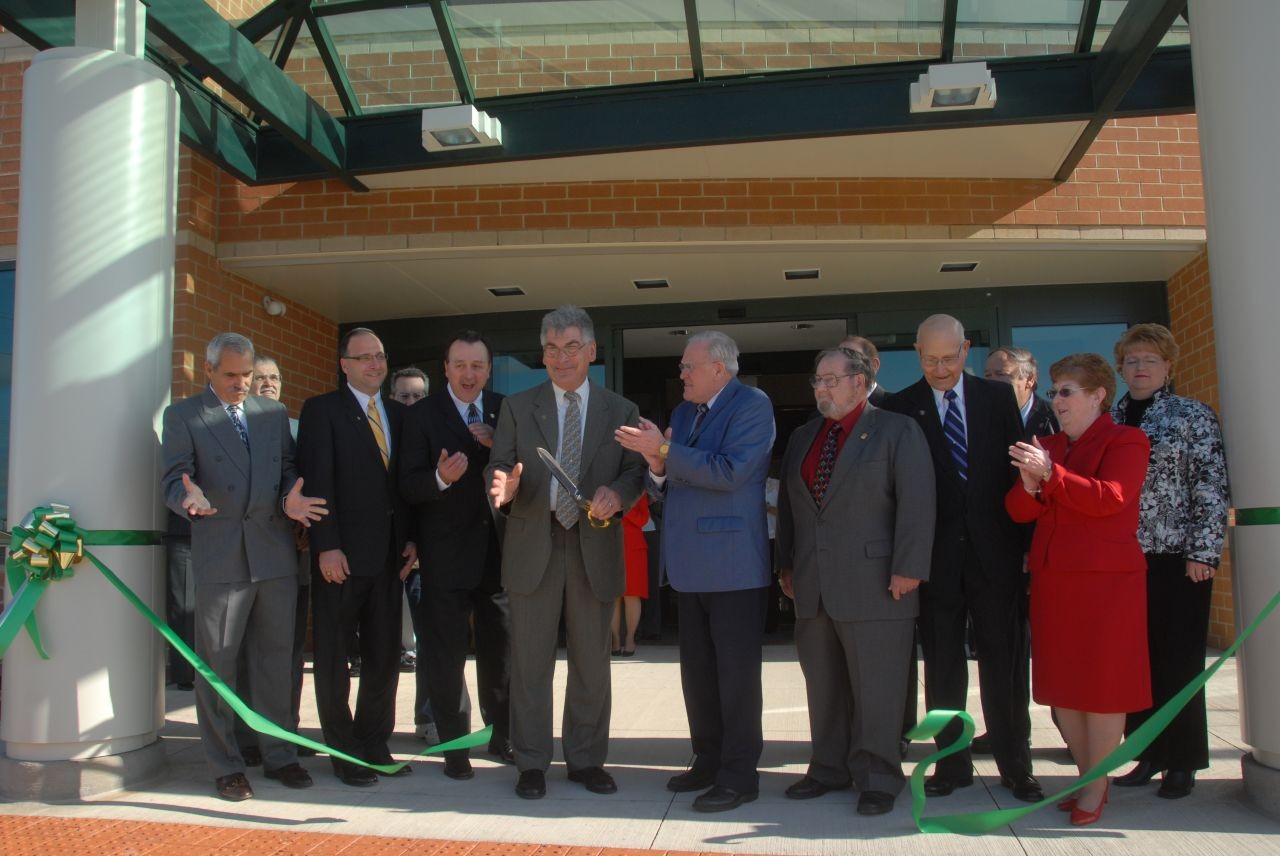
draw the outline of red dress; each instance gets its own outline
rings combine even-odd
[[[1146,709],[1152,702],[1147,648],[1145,559],[1137,540],[1139,500],[1149,458],[1149,442],[1142,430],[1117,425],[1104,413],[1072,444],[1064,432],[1039,439],[1054,466],[1038,497],[1028,494],[1019,481],[1006,496],[1006,506],[1014,521],[1036,523],[1029,559],[1031,578],[1030,613],[1032,645],[1033,699],[1042,704],[1095,713],[1121,713]]]
[[[625,597],[648,598],[648,549],[642,527],[651,519],[646,496],[642,495],[640,499],[623,518],[624,553],[625,557]]]

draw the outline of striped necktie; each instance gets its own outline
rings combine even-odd
[[[574,480],[578,480],[581,463],[582,443],[582,429],[580,397],[575,391],[564,392],[566,407],[558,459],[563,470]],[[571,528],[579,519],[579,508],[574,499],[564,487],[557,484],[557,498],[555,515],[560,525],[567,529]]]
[[[967,446],[965,425],[957,403],[957,392],[952,388],[944,393],[944,398],[948,402],[943,425],[943,431],[947,441],[951,455],[962,480],[967,480]]]
[[[835,422],[830,429],[821,449],[811,489],[812,494],[817,505],[821,506],[834,468],[842,426],[840,422]]]
[[[694,421],[690,430],[689,441],[692,442],[697,436],[698,432],[705,417],[709,410],[709,406],[705,403],[696,404],[696,413]]]
[[[468,426],[475,424],[481,421],[481,416],[475,402],[471,402],[467,408],[465,421]]]
[[[368,401],[367,412],[372,431],[380,452],[384,468],[389,468],[389,449],[384,427],[374,398],[370,397]]]
[[[237,404],[227,405],[227,411],[231,421],[246,449],[249,449],[249,440],[246,427],[240,416],[240,405]]]

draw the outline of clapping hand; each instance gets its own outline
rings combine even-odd
[[[460,479],[466,471],[468,463],[467,455],[459,451],[450,456],[446,449],[442,449],[437,464],[437,473],[442,481],[446,484],[452,484]]]
[[[518,489],[521,475],[523,470],[523,464],[518,462],[509,473],[500,469],[494,471],[489,492],[494,509],[500,508],[511,501],[514,497]]]
[[[1048,454],[1040,444],[1038,438],[1033,437],[1031,444],[1020,441],[1009,447],[1011,462],[1020,472],[1025,489],[1031,494],[1037,492],[1040,483],[1047,480],[1052,470],[1052,463]]]

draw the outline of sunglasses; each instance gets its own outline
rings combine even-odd
[[[1051,388],[1047,391],[1046,396],[1050,401],[1057,397],[1068,398],[1077,393],[1082,393],[1087,391],[1085,389],[1076,387],[1064,387],[1060,388]]]

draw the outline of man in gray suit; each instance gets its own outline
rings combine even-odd
[[[254,370],[254,348],[248,339],[232,332],[216,335],[207,347],[205,369],[209,385],[202,393],[170,405],[163,415],[163,493],[169,509],[192,520],[192,567],[195,580],[195,650],[228,686],[237,686],[237,660],[242,648],[247,648],[248,681],[258,712],[275,723],[291,722],[290,675],[297,585],[293,519],[307,525],[327,513],[323,500],[303,496],[294,464],[294,445],[285,408],[273,400],[248,395]],[[234,734],[235,714],[204,679],[196,682],[196,705],[200,735],[219,795],[236,802],[253,796]],[[310,775],[297,762],[294,744],[262,736],[265,775],[293,789],[312,785]]]
[[[918,607],[917,586],[928,578],[935,517],[935,486],[930,452],[922,430],[911,418],[875,408],[866,399],[876,376],[869,360],[857,351],[835,349],[819,353],[811,380],[821,417],[794,431],[784,455],[779,503],[776,561],[783,591],[796,602],[796,646],[806,682],[813,746],[807,775],[787,789],[788,798],[808,799],[855,784],[859,791],[858,814],[873,815],[889,812],[904,784],[898,745],[908,675],[901,665],[909,655]]]
[[[633,403],[588,380],[588,368],[597,355],[594,328],[588,314],[575,306],[562,306],[544,316],[540,336],[550,381],[503,400],[486,473],[494,506],[507,512],[502,554],[502,585],[508,590],[511,621],[510,737],[519,774],[516,794],[532,800],[545,796],[545,772],[552,759],[553,680],[558,630],[562,610],[567,631],[568,681],[563,715],[562,744],[569,778],[595,793],[614,794],[617,785],[603,766],[606,761],[611,700],[609,645],[613,602],[623,594],[625,578],[621,520],[599,529],[556,482],[535,451],[539,446],[551,451],[590,502],[596,524],[629,509],[642,493],[645,470],[644,459],[613,442],[613,432],[621,424],[637,425],[639,412]]]

